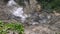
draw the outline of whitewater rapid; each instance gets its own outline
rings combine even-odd
[[[13,16],[20,17],[22,19],[20,19],[22,23],[26,23],[24,22],[31,24],[37,24],[42,23],[46,23],[50,22],[51,18],[51,15],[50,15],[46,13],[42,13],[38,15],[38,13],[33,11],[31,14],[25,14],[24,11],[23,7],[22,7],[19,5],[13,0],[9,0],[7,4],[7,5],[10,9],[10,13],[11,12]],[[33,14],[32,15],[32,13],[33,13]],[[18,19],[19,21],[19,18]],[[26,18],[27,18],[27,19],[26,20]]]
[[[21,17],[21,21],[24,22],[27,16],[28,15],[24,14],[23,7],[21,7],[13,0],[9,0],[7,4],[7,6],[14,8],[12,10],[13,11],[11,11],[14,16]],[[15,6],[16,7],[14,7],[14,6]]]

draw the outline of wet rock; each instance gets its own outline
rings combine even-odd
[[[36,12],[34,8],[36,8],[36,6],[34,6],[36,3],[35,3],[35,0],[33,0],[33,1],[32,0],[29,0],[32,1],[32,3],[31,4],[33,3],[33,5],[31,5],[31,8],[29,8],[30,7],[30,5],[28,5],[26,7],[24,7],[24,10],[21,9],[22,11],[24,11],[22,12],[23,14],[21,15],[21,12],[19,12],[20,10],[18,10],[21,7],[18,4],[16,5],[16,4],[14,4],[10,6],[8,4],[5,5],[3,2],[0,2],[0,19],[3,20],[4,22],[14,22],[17,21],[17,22],[20,22],[21,21],[21,23],[23,22],[24,23],[24,25],[27,25],[27,26],[25,26],[25,32],[26,34],[55,34],[55,32],[60,32],[60,16],[58,15],[57,17],[56,15],[45,12],[41,12],[41,13]],[[15,11],[18,11],[18,13],[15,13]],[[36,26],[36,25],[39,25],[39,26]],[[25,11],[27,12],[25,13]],[[23,19],[21,20],[21,18]],[[10,20],[10,19],[12,19]],[[34,2],[34,3],[33,2]],[[34,4],[35,3],[35,4]],[[34,6],[34,7],[33,6]],[[24,12],[24,13],[23,12]],[[13,13],[14,13],[14,14]],[[22,17],[21,17],[22,16]],[[26,17],[26,18],[25,17]]]

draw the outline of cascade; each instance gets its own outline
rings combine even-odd
[[[24,14],[23,7],[21,7],[13,0],[9,0],[7,4],[8,7],[12,7],[13,9],[11,11],[14,16],[21,17],[22,22],[24,22],[27,16],[28,15]]]

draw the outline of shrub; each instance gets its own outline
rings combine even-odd
[[[23,25],[19,23],[3,23],[3,21],[0,21],[0,34],[7,34],[8,30],[12,30],[14,33],[15,31],[18,32],[19,34],[23,34],[24,30]]]
[[[60,11],[60,0],[37,0],[39,4],[41,4],[43,9],[50,10],[55,10],[59,9]]]

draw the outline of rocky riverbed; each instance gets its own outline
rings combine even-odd
[[[10,5],[10,3],[8,3],[7,4],[2,1],[0,1],[0,20],[2,20],[3,22],[5,22],[5,23],[10,23],[10,22],[19,22],[19,23],[22,23],[24,26],[25,29],[24,29],[25,31],[24,32],[25,34],[60,34],[60,14],[59,13],[48,13],[44,11],[41,11],[41,12],[36,12],[37,9],[36,10],[32,10],[37,7],[35,7],[31,9],[31,8],[30,8],[30,10],[29,9],[28,7],[30,7],[28,5],[24,8],[15,3],[17,4],[13,1],[12,5]],[[24,12],[24,9],[26,12]],[[28,12],[28,11],[31,11],[31,12]],[[32,5],[31,7],[33,7]],[[11,2],[11,1],[10,1]],[[35,4],[34,5],[35,5]],[[27,7],[28,6],[28,7]],[[18,9],[19,9],[19,10]]]

